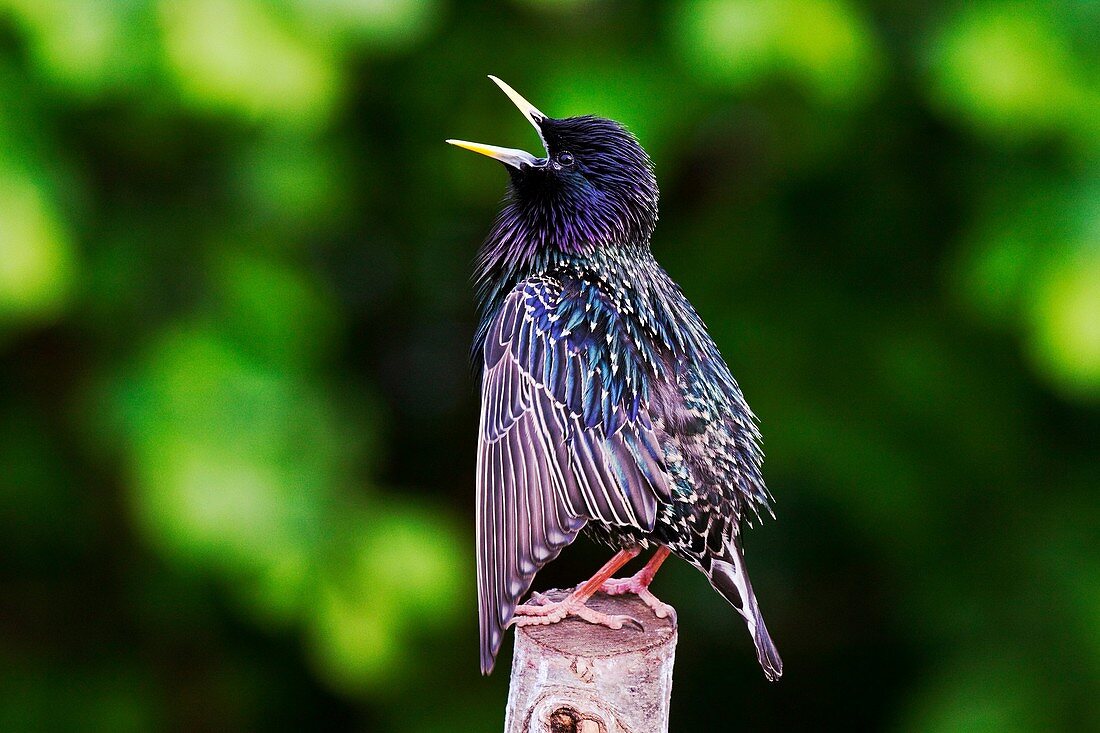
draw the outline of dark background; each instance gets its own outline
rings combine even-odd
[[[500,730],[511,642],[491,679],[478,675],[472,549],[477,393],[466,356],[474,324],[469,269],[505,187],[500,166],[442,143],[451,136],[536,150],[537,137],[484,74],[498,74],[550,115],[596,113],[626,122],[654,157],[663,194],[654,252],[698,307],[761,420],[779,519],[747,533],[747,561],[787,669],[780,684],[765,683],[739,617],[691,570],[672,562],[654,590],[679,609],[681,626],[672,714],[673,730],[1080,731],[1100,726],[1100,501],[1100,4],[1076,1],[942,3],[757,0],[481,3],[343,0],[0,0],[0,730],[240,730],[294,727],[423,732]],[[580,542],[540,576],[538,587],[575,583],[604,561],[606,552]]]

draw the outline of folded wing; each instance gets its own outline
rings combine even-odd
[[[549,277],[523,281],[509,294],[488,329],[483,346],[482,406],[477,471],[477,561],[482,672],[490,672],[507,626],[521,597],[529,590],[536,572],[573,541],[588,521],[652,531],[658,502],[669,498],[659,431],[651,419],[643,369],[638,362],[638,347],[616,326],[615,315],[592,286],[564,284]]]

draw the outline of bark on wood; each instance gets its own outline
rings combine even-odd
[[[631,616],[642,622],[644,631],[629,625],[617,630],[596,626],[572,617],[550,626],[530,626],[517,629],[504,733],[667,733],[675,647],[677,638],[675,618],[658,619],[640,599],[632,595],[610,597],[599,593],[587,604],[601,612]],[[565,591],[553,591],[546,595],[555,601],[563,597]]]

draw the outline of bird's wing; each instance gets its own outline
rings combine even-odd
[[[658,431],[651,419],[636,350],[614,320],[614,312],[592,286],[568,286],[547,277],[524,281],[509,294],[489,326],[483,346],[484,363],[477,475],[477,559],[482,671],[490,672],[505,629],[520,598],[527,592],[538,569],[557,556],[589,520],[652,531],[659,497],[667,500],[669,493]]]

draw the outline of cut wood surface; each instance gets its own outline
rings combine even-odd
[[[667,733],[674,657],[677,634],[675,618],[657,618],[649,607],[634,595],[612,596],[598,594],[587,605],[604,613],[628,615],[642,622],[644,630],[628,624],[617,631],[569,617],[556,624],[517,628],[504,733]],[[552,600],[561,600],[567,592],[552,591],[546,595]]]

